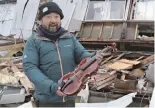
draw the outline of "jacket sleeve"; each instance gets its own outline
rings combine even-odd
[[[88,57],[90,57],[94,55],[93,53],[90,53],[87,51],[86,50],[76,38],[76,37],[73,36],[74,44],[75,48],[74,46],[74,53],[76,62],[78,65],[81,61],[82,60]]]
[[[40,92],[45,93],[49,93],[53,95],[57,94],[56,93],[56,91],[58,87],[57,83],[54,82],[50,79],[44,74],[43,73],[39,68],[39,54],[37,48],[33,39],[28,39],[25,46],[23,56],[23,61],[24,71],[26,75],[29,79],[35,86],[35,88],[37,88]]]

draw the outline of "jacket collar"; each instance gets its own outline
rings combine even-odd
[[[37,39],[42,40],[51,41],[51,40],[45,37],[41,36],[39,36],[41,35],[36,32],[33,32],[34,37]],[[57,39],[64,38],[71,38],[73,35],[69,32],[64,33],[62,36],[61,36]]]

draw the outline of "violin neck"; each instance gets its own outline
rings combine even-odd
[[[80,67],[81,71],[82,69],[83,71],[93,63],[96,61],[96,56],[94,56],[88,60],[85,64]]]

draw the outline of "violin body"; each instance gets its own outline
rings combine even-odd
[[[96,56],[95,56],[91,58],[87,58],[81,61],[77,68],[72,72],[65,75],[60,79],[58,83],[60,87],[59,88],[60,91],[68,96],[74,95],[78,93],[82,88],[85,84],[86,83],[85,80],[89,77],[96,73],[97,73],[99,66],[99,64],[96,59]],[[111,51],[115,50],[116,44],[112,44],[112,46],[111,47],[107,47],[102,50],[101,52],[106,54],[106,52],[113,52]]]
[[[65,75],[61,78],[61,81],[64,81],[60,83],[62,83],[60,91],[67,95],[68,96],[70,96],[78,93],[82,88],[84,84],[84,80],[86,79],[97,72],[98,70],[99,65],[98,64],[96,60],[92,61],[94,62],[92,63],[87,67],[84,70],[79,67],[81,67],[89,62],[91,58],[87,58],[81,61],[81,62],[76,69],[72,72]]]

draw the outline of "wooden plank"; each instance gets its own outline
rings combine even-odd
[[[119,62],[126,63],[127,64],[131,64],[136,65],[140,64],[140,61],[132,60],[123,59],[119,60]]]
[[[143,58],[145,57],[143,56],[140,57],[135,60],[138,61],[142,59]]]
[[[145,65],[153,61],[154,59],[154,55],[152,55],[150,56],[145,59],[141,60],[141,65]]]
[[[34,89],[32,84],[27,77],[27,75],[26,77],[24,73],[19,71],[19,70],[13,63],[9,61],[9,62],[11,66],[11,68],[14,73],[15,77],[17,77],[26,90],[28,94],[29,92],[30,94],[30,90],[31,91]]]
[[[143,65],[144,66],[149,63],[153,61],[154,59],[154,55],[152,55],[148,57],[142,60],[141,59],[141,64],[140,68],[136,69],[132,70],[130,74],[130,76],[140,77],[144,76],[144,71],[143,71],[140,69]]]
[[[110,64],[104,66],[107,68],[117,70],[130,69],[132,69],[133,65],[132,64],[128,64],[124,63],[117,61],[119,62],[117,62]]]
[[[113,83],[115,81],[113,80],[110,81],[98,87],[97,86],[97,90],[99,90]]]
[[[122,73],[121,80],[125,80],[126,74],[124,73]]]
[[[112,39],[114,28],[114,24],[113,22],[112,27],[110,37],[110,39]]]
[[[101,81],[95,84],[98,86],[101,86],[110,81],[115,79],[116,75],[111,75],[113,76],[109,76]]]
[[[102,62],[101,61],[101,66],[107,62],[114,57],[112,56],[109,57]]]
[[[114,62],[118,60],[126,54],[124,53],[121,54],[116,58],[111,61]]]
[[[132,73],[131,71],[129,75],[132,77],[141,77],[142,78],[145,74],[144,70],[140,69],[136,69],[132,71]]]
[[[4,46],[0,46],[0,52],[2,50],[6,50],[19,49],[24,47],[24,44],[23,43],[19,43],[17,44],[13,44]]]
[[[133,65],[137,65],[140,64],[140,61],[132,60],[122,59],[120,60],[119,60],[113,63],[106,65],[107,68],[118,70],[127,69],[132,69]]]

